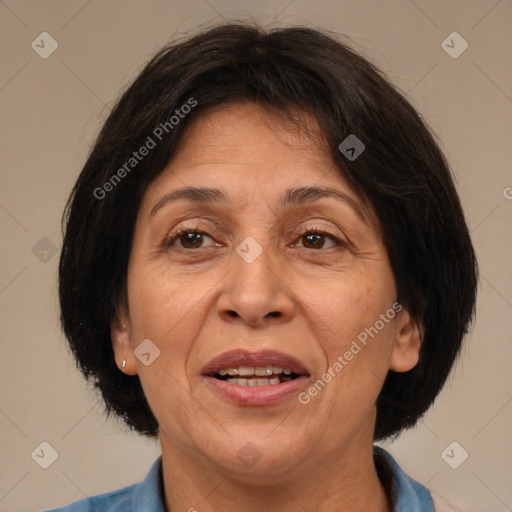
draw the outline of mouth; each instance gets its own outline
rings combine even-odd
[[[278,352],[268,350],[252,353],[245,350],[234,350],[220,355],[212,360],[203,368],[202,373],[211,387],[225,399],[241,405],[265,405],[276,403],[297,392],[306,384],[310,377],[310,373],[304,364],[294,357]]]

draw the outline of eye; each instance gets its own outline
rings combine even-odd
[[[303,242],[303,247],[307,249],[325,249],[333,247],[340,246],[344,245],[343,242],[333,235],[324,231],[318,230],[310,230],[300,234],[300,238]],[[330,239],[331,243],[330,247],[325,247],[326,239]]]
[[[202,248],[206,239],[214,240],[207,233],[193,229],[188,228],[184,228],[179,231],[170,237],[165,244],[166,248],[175,247],[183,249],[198,249]]]

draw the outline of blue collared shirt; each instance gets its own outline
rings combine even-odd
[[[62,508],[49,510],[48,512],[165,512],[162,485],[162,464],[160,456],[152,466],[148,474],[142,482],[114,491],[83,499]],[[379,475],[382,479],[382,472],[386,472],[394,502],[393,512],[435,512],[430,493],[424,486],[407,476],[389,453],[379,447],[375,446],[374,453],[377,466],[379,470]]]

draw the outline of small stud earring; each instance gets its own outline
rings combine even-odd
[[[126,362],[124,359],[122,363],[122,368],[124,369],[126,366]]]

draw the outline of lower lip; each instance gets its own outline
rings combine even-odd
[[[309,379],[305,376],[298,377],[290,381],[278,384],[255,386],[241,386],[234,384],[212,377],[206,376],[207,383],[218,393],[225,399],[240,405],[253,406],[260,406],[274,404],[279,402],[293,395],[296,395]]]

